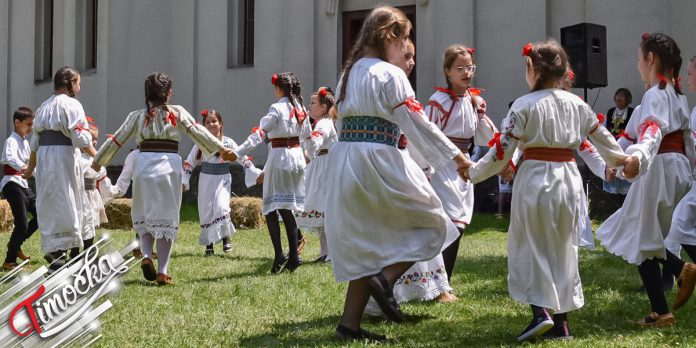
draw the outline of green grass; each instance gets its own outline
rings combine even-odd
[[[181,233],[175,245],[170,270],[176,284],[169,287],[158,287],[143,280],[139,267],[135,267],[122,279],[125,285],[119,294],[111,297],[114,307],[103,316],[103,338],[95,345],[99,347],[180,347],[237,346],[256,347],[281,346],[363,346],[362,342],[341,342],[333,340],[333,333],[342,309],[346,285],[334,282],[329,265],[306,264],[296,271],[275,276],[270,274],[272,249],[265,229],[240,231],[233,237],[234,251],[225,256],[217,244],[215,257],[203,257],[203,247],[198,245],[195,207],[187,206],[182,213]],[[394,346],[419,347],[516,346],[515,336],[529,323],[529,308],[509,298],[507,293],[506,222],[487,215],[477,215],[461,243],[453,285],[460,300],[452,304],[410,303],[401,306],[407,318],[403,324],[371,319],[364,320],[364,327],[394,338]],[[600,249],[595,251],[581,250],[580,262],[586,306],[570,315],[571,328],[576,339],[568,343],[544,342],[535,345],[542,347],[565,346],[639,347],[656,346],[696,346],[694,339],[696,320],[695,299],[676,314],[678,326],[657,330],[643,330],[628,322],[647,314],[649,308],[646,296],[634,291],[640,284],[636,268]],[[40,266],[39,237],[33,237],[23,248],[33,257],[32,268]],[[309,241],[304,253],[305,259],[310,260],[318,256],[318,240],[314,234],[306,233]],[[111,231],[117,245],[124,245],[133,237],[133,231]],[[1,233],[0,244],[4,246],[10,234]],[[675,293],[670,293],[668,298],[671,304]]]

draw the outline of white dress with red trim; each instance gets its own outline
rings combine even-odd
[[[150,110],[142,109],[131,112],[114,135],[107,135],[107,140],[100,148],[93,162],[103,166],[107,165],[122,146],[131,136],[136,135],[136,143],[141,146],[135,162],[132,175],[133,195],[131,213],[134,228],[140,236],[150,234],[156,239],[164,238],[170,241],[175,240],[178,234],[179,220],[182,192],[182,160],[178,152],[178,144],[183,134],[187,135],[202,149],[204,154],[214,153],[222,146],[222,142],[201,125],[182,107],[177,105],[168,105]],[[157,146],[144,147],[154,142]]]
[[[36,179],[37,198],[36,203],[37,215],[41,216],[38,222],[41,235],[41,248],[44,253],[63,251],[76,247],[82,247],[82,231],[84,178],[80,163],[81,155],[80,148],[88,147],[92,140],[87,128],[88,124],[81,104],[78,100],[63,94],[50,96],[37,110],[34,125],[33,134],[30,141],[31,150],[36,152],[37,163],[35,175]]]
[[[195,144],[184,163],[183,186],[188,188],[191,175],[195,166],[201,166],[198,182],[197,201],[200,227],[199,244],[206,245],[220,242],[222,238],[231,236],[236,230],[230,215],[231,211],[230,201],[232,180],[230,172],[230,162],[224,160],[217,154],[201,154],[201,158],[197,158],[199,147]],[[223,135],[222,142],[225,147],[233,149],[239,146],[230,138]],[[243,161],[248,160],[248,156],[238,157],[236,162],[243,166]]]
[[[599,153],[589,140],[585,139],[581,144],[577,151],[578,155],[581,157],[592,173],[603,180],[605,179],[605,172],[606,164],[599,154]],[[582,203],[581,208],[583,208],[582,215],[585,217],[580,219],[580,223],[579,246],[587,248],[591,250],[595,250],[595,242],[593,228],[591,220],[589,216],[589,199],[588,197],[589,191],[582,195]]]
[[[696,245],[696,184],[692,183],[692,187],[685,197],[679,203],[674,212],[669,234],[665,242],[670,250],[674,250],[670,246],[675,244]],[[690,118],[690,123],[693,137],[696,141],[696,106],[692,111]],[[696,175],[693,179],[696,180]]]
[[[425,113],[429,120],[439,127],[445,135],[453,141],[468,158],[468,148],[473,145],[486,146],[498,130],[485,113],[486,103],[480,96],[476,96],[471,93],[464,95],[457,95],[446,89],[438,88],[438,91],[433,94],[425,108]],[[431,180],[431,184],[437,193],[443,204],[445,211],[458,228],[465,228],[471,221],[474,203],[474,188],[472,183],[464,180],[457,174],[455,162],[450,162],[445,167],[435,170]]]
[[[509,162],[518,146],[526,158],[519,164],[513,187],[508,244],[508,288],[511,298],[526,304],[532,304],[562,313],[583,307],[584,300],[578,265],[578,245],[582,219],[586,218],[586,206],[581,177],[574,160],[574,152],[588,135],[599,153],[610,166],[625,157],[613,136],[604,127],[600,127],[595,114],[587,104],[571,93],[558,89],[549,89],[532,92],[515,100],[503,124],[502,134],[497,134],[492,147],[469,171],[472,181],[476,183],[496,174]]]
[[[275,103],[271,105],[267,114],[261,118],[259,127],[252,130],[252,134],[235,150],[239,156],[247,155],[260,144],[270,143],[268,157],[263,169],[264,174],[263,191],[263,214],[266,215],[278,209],[283,209],[297,211],[304,211],[305,195],[304,173],[306,166],[306,162],[301,145],[311,134],[310,121],[303,106],[296,100],[293,106],[288,97],[282,97]]]
[[[295,212],[298,228],[320,228],[324,227],[324,211],[326,204],[326,170],[328,162],[328,153],[332,145],[338,141],[337,132],[333,122],[330,118],[322,118],[316,123],[310,139],[305,144],[310,161],[306,169],[305,174],[306,200],[303,212]]]
[[[630,263],[638,265],[644,261],[656,257],[665,259],[665,239],[669,233],[674,211],[678,203],[690,190],[692,183],[692,167],[694,156],[694,141],[690,129],[689,111],[685,95],[677,95],[672,85],[668,85],[661,91],[657,85],[648,90],[643,97],[639,114],[634,111],[631,120],[635,119],[635,123],[625,129],[631,137],[637,139],[637,143],[628,147],[625,153],[638,156],[640,160],[640,176],[634,180],[624,202],[623,206],[607,219],[597,230],[597,237],[609,252],[620,256]],[[674,140],[669,138],[676,135],[682,143],[682,153],[671,151],[665,152],[660,149]]]
[[[326,177],[327,201],[325,215],[325,228],[334,276],[340,283],[379,273],[383,267],[400,262],[430,260],[441,252],[442,248],[456,239],[458,232],[445,212],[440,201],[419,165],[409,157],[401,154],[396,145],[402,131],[408,138],[410,147],[416,148],[436,169],[446,166],[459,151],[435,125],[426,119],[404,72],[396,66],[375,58],[362,58],[352,66],[344,99],[339,105],[339,141],[329,150]],[[339,96],[342,85],[337,88]]]
[[[100,225],[108,222],[103,201],[98,188],[98,182],[106,177],[106,168],[102,167],[99,172],[91,168],[93,159],[87,155],[83,153],[81,162],[85,183],[83,216],[82,235],[83,240],[94,238],[96,235],[96,230]]]

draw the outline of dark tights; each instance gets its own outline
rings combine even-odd
[[[450,282],[451,283],[452,276],[458,252],[461,237],[464,232],[464,229],[458,227],[459,235],[456,240],[445,249],[442,253],[443,258],[447,275]]]
[[[284,258],[281,241],[280,228],[278,213],[282,218],[285,225],[288,240],[289,254],[289,262],[296,262],[299,258],[297,253],[298,235],[296,222],[292,212],[289,210],[283,209],[279,209],[266,215],[265,216],[266,221],[274,251],[274,256],[276,261]]]
[[[666,249],[666,259],[652,259],[646,260],[638,266],[638,270],[650,301],[652,311],[662,315],[669,313],[667,302],[664,294],[664,290],[662,280],[662,275],[660,267],[662,263],[664,272],[672,275],[678,277],[685,263],[671,252]],[[688,250],[695,251],[696,247],[692,246],[683,246],[691,256]]]

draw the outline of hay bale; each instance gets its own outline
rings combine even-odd
[[[257,197],[232,197],[230,204],[232,221],[237,228],[244,229],[254,229],[259,228],[264,225],[265,220],[262,211],[262,199]]]
[[[14,227],[13,221],[14,222],[12,213],[8,202],[4,199],[0,201],[0,232],[11,232]]]
[[[114,200],[105,206],[107,217],[109,221],[101,226],[102,228],[111,229],[132,229],[131,208],[131,199],[123,198],[114,199]]]

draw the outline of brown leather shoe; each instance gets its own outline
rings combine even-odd
[[[27,255],[23,253],[24,252],[20,249],[18,252],[17,256],[20,260],[24,261],[32,259]]]
[[[134,249],[133,252],[133,257],[137,259],[139,259],[143,257],[143,255],[141,249]]]
[[[11,271],[18,267],[18,264],[14,263],[10,263],[6,262],[4,264],[3,262],[2,269],[4,271]]]
[[[149,281],[155,281],[157,278],[157,274],[154,266],[152,260],[148,258],[144,258],[141,262],[141,268],[143,272],[144,278]]]
[[[302,239],[298,241],[297,251],[297,255],[300,256],[301,256],[302,253],[306,243],[306,238],[303,237]]]
[[[676,324],[676,320],[672,313],[668,313],[663,315],[660,315],[653,311],[650,315],[637,321],[636,323],[641,326],[645,328],[657,328],[668,327]]]
[[[673,307],[676,310],[682,307],[689,299],[692,295],[696,284],[696,264],[688,262],[683,265],[683,267],[678,280],[681,285],[680,286]]]
[[[159,285],[172,285],[174,284],[171,277],[165,274],[159,273],[156,276],[156,283]]]

